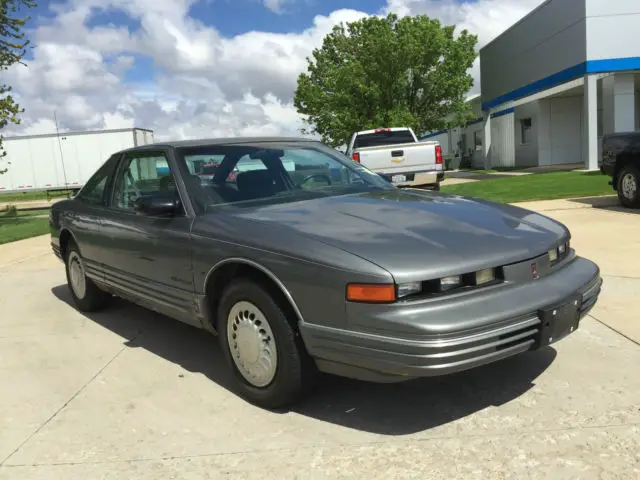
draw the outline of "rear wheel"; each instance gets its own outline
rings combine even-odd
[[[99,310],[107,306],[112,296],[98,288],[92,280],[86,276],[84,261],[76,244],[71,242],[67,248],[65,261],[67,281],[74,303],[80,311],[87,312]]]
[[[640,208],[640,194],[639,190],[640,182],[640,171],[634,166],[629,165],[622,168],[622,170],[618,176],[617,191],[619,200],[622,205],[629,208]]]
[[[240,395],[255,405],[270,409],[287,407],[301,399],[315,378],[315,366],[305,350],[300,338],[293,326],[297,319],[287,317],[286,310],[268,290],[258,283],[247,279],[240,279],[232,282],[223,293],[219,307],[217,329],[225,357],[233,372]]]

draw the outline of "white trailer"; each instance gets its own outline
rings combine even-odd
[[[123,129],[24,136],[20,136],[4,138],[2,143],[7,155],[0,159],[0,171],[7,170],[4,174],[0,174],[0,193],[39,190],[79,189],[102,164],[115,152],[136,146],[154,143],[154,131],[137,128]]]

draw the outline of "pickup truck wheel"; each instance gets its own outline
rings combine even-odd
[[[624,166],[618,177],[617,191],[619,200],[623,206],[630,208],[636,208],[640,207],[640,194],[639,190],[640,182],[640,172],[635,166]]]
[[[315,374],[312,362],[284,310],[268,291],[256,282],[246,279],[240,279],[232,282],[223,293],[219,306],[217,330],[225,357],[232,370],[242,397],[254,404],[264,408],[275,409],[290,406],[302,397]]]
[[[76,244],[72,243],[67,247],[66,257],[65,261],[67,281],[74,303],[79,310],[85,312],[97,311],[107,306],[112,297],[111,295],[99,289],[91,279],[86,276],[84,261]]]

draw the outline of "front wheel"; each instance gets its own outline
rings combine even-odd
[[[92,280],[86,276],[84,261],[76,244],[72,242],[67,249],[65,262],[67,281],[74,303],[79,310],[85,312],[97,311],[107,306],[112,296],[98,288]]]
[[[640,195],[638,187],[640,183],[640,171],[634,166],[629,165],[624,167],[618,176],[617,191],[619,200],[622,205],[629,208],[640,208]]]
[[[293,326],[296,318],[287,318],[286,311],[267,289],[255,282],[244,278],[231,283],[224,292],[221,299],[218,314],[217,330],[225,357],[233,372],[241,395],[250,402],[264,408],[274,409],[290,406],[303,396],[315,375],[315,366],[305,350],[300,338]]]

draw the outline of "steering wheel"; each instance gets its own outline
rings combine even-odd
[[[325,179],[328,183],[329,186],[332,185],[331,177],[327,174],[321,173],[315,173],[309,175],[305,177],[301,183],[301,185],[305,184],[307,182],[315,178],[320,178]]]

